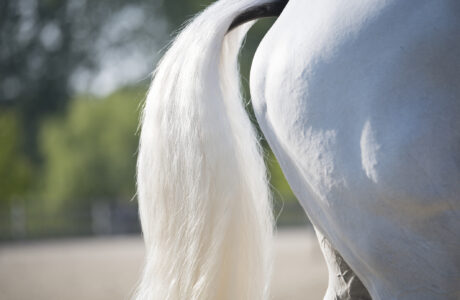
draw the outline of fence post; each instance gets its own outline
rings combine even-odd
[[[13,238],[25,238],[26,236],[26,219],[25,208],[23,203],[18,201],[15,201],[11,206],[10,212],[11,228],[11,233]]]
[[[112,233],[111,210],[109,204],[104,202],[98,202],[92,204],[91,209],[91,214],[92,228],[93,234],[97,235],[101,235],[108,234]]]

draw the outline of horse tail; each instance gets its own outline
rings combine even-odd
[[[273,10],[266,8],[277,0],[221,0],[210,6],[188,24],[177,37],[158,65],[147,98],[143,113],[137,173],[140,216],[146,248],[146,260],[143,275],[136,293],[135,299],[268,299],[268,287],[271,271],[271,255],[273,228],[271,202],[263,156],[256,132],[247,115],[241,97],[237,57],[245,34],[252,24],[237,25],[261,16],[273,14]]]

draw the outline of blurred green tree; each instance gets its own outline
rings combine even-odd
[[[37,142],[37,132],[41,120],[48,115],[64,111],[73,93],[75,74],[80,73],[97,71],[102,56],[112,48],[121,48],[127,45],[133,45],[137,47],[148,46],[155,37],[155,12],[159,11],[157,1],[131,0],[109,0],[87,1],[61,0],[1,0],[0,8],[0,107],[14,106],[21,117],[24,131],[26,135],[24,149],[35,162],[39,161]]]
[[[21,131],[22,129],[18,118],[16,114],[13,110],[0,111],[0,207],[6,207],[15,196],[17,198],[25,196],[25,192],[30,185],[33,173],[32,166],[27,158],[22,151],[22,136]]]
[[[138,137],[136,133],[138,121],[139,104],[143,96],[143,90],[136,88],[125,88],[101,100],[93,97],[81,97],[71,102],[68,112],[64,117],[56,118],[45,123],[42,129],[40,137],[45,160],[44,173],[44,189],[43,194],[47,207],[54,210],[63,208],[88,209],[92,201],[112,201],[131,199],[135,194],[135,166]]]
[[[216,0],[189,0],[185,1],[179,0],[173,0],[171,1],[163,1],[161,6],[163,11],[167,18],[172,28],[177,28],[186,21],[201,11]]]

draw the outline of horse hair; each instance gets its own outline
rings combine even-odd
[[[271,200],[263,157],[257,134],[248,117],[242,101],[237,58],[241,44],[252,23],[245,24],[226,34],[231,23],[241,13],[254,6],[269,2],[265,0],[222,0],[216,2],[191,21],[178,35],[156,68],[143,111],[137,175],[140,216],[146,248],[145,265],[142,278],[134,297],[139,299],[267,299],[271,271],[273,223],[271,208]]]

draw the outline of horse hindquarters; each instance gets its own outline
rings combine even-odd
[[[374,299],[456,299],[460,274],[459,240],[460,178],[460,58],[460,19],[457,1],[421,1],[416,4],[396,1],[294,1],[290,2],[281,16],[266,36],[256,52],[251,75],[251,92],[257,118],[291,186],[315,226],[333,245],[362,280]]]

